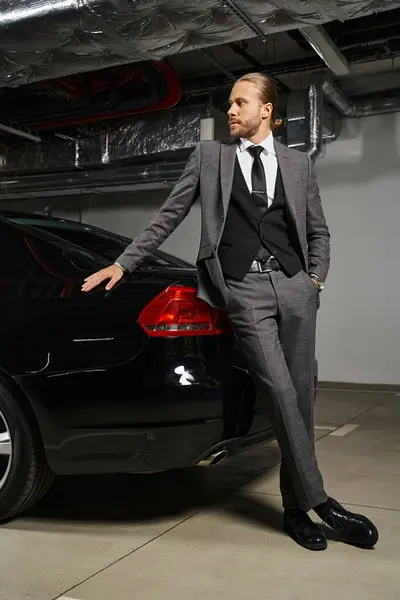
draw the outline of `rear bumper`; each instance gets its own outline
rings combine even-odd
[[[251,433],[241,437],[224,440],[222,421],[142,429],[121,430],[87,431],[81,430],[73,432],[65,439],[61,447],[46,447],[46,453],[51,467],[55,473],[64,475],[118,473],[147,473],[194,466],[211,454],[221,449],[226,449],[230,455],[238,454],[243,448],[273,438],[272,431],[268,429]]]

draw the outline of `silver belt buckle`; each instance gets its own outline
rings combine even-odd
[[[259,263],[259,272],[261,273],[268,272],[273,270],[270,264],[269,265],[269,261],[268,260],[265,264],[265,268],[264,269],[261,263]]]
[[[254,261],[253,264],[256,268],[255,270],[260,273],[268,272],[273,270],[268,261],[265,264],[265,268],[263,268],[262,263],[259,261]]]

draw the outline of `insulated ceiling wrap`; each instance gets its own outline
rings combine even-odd
[[[251,22],[265,34],[338,20],[344,20],[398,7],[400,0],[276,0],[272,2],[263,0],[171,0],[0,0],[0,86],[17,86],[27,83],[128,63],[152,59],[156,60],[190,50],[246,39],[257,35],[251,27]]]

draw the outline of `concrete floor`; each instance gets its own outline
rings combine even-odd
[[[247,454],[232,458],[219,467],[147,476],[76,478],[59,478],[47,498],[32,513],[0,528],[0,600],[52,600],[64,598],[83,600],[190,600],[252,600],[260,598],[266,600],[400,600],[400,398],[393,393],[320,390],[318,399],[316,424],[317,454],[328,492],[355,511],[365,513],[375,521],[380,531],[380,541],[374,550],[361,550],[341,543],[329,531],[329,548],[326,552],[312,553],[299,547],[280,531],[281,512],[277,478],[279,453],[274,442],[250,449]]]

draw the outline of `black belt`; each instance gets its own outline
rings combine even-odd
[[[271,257],[266,261],[262,261],[254,260],[250,267],[249,272],[259,272],[259,273],[275,271],[280,270],[280,266],[278,262],[275,258]]]

